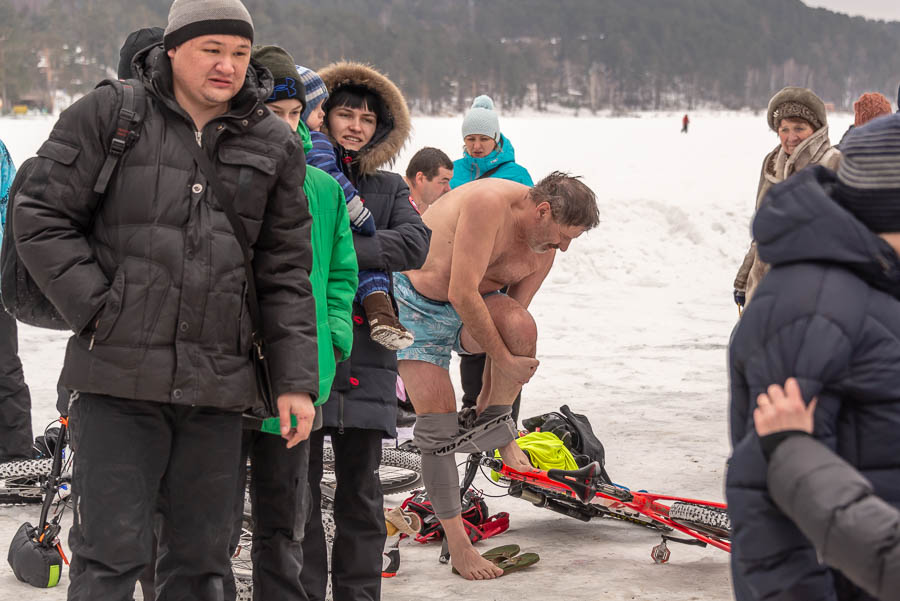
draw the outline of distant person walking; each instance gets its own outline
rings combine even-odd
[[[769,189],[809,165],[821,164],[833,170],[837,168],[840,161],[840,152],[832,146],[829,139],[825,105],[821,99],[809,89],[788,86],[782,89],[769,100],[767,115],[769,127],[778,134],[780,142],[763,160],[757,191],[755,209],[759,210]],[[734,300],[740,309],[749,302],[756,289],[769,267],[758,258],[756,241],[753,239],[734,281]]]
[[[474,99],[472,106],[463,119],[462,134],[465,146],[463,157],[453,163],[453,177],[450,182],[451,189],[476,180],[487,178],[501,178],[533,187],[533,181],[528,171],[516,162],[513,145],[500,131],[499,120],[491,98],[485,94]],[[464,393],[462,403],[463,413],[474,414],[475,405],[482,388],[482,381],[485,363],[485,354],[462,355],[460,366],[461,383]],[[513,421],[517,420],[520,403],[520,395],[515,401],[512,411]]]
[[[682,121],[682,126],[681,133],[688,133],[688,129],[690,121],[688,114],[684,114]]]

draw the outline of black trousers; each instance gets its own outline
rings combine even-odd
[[[0,308],[0,462],[15,458],[33,458],[33,442],[31,418],[31,401],[29,389],[25,384],[21,361],[18,356],[17,327],[16,320]]]
[[[464,393],[462,401],[464,407],[469,407],[474,408],[482,388],[482,380],[486,359],[486,354],[477,354],[473,355],[460,355],[460,371],[461,383]],[[511,414],[514,423],[518,423],[518,418],[521,402],[521,390],[512,405]]]
[[[138,577],[152,560],[155,513],[159,512],[156,587],[158,601],[195,600],[223,600],[223,582],[230,577],[229,545],[234,491],[237,485],[241,435],[241,415],[203,407],[189,407],[81,393],[72,403],[69,411],[71,443],[76,455],[73,479],[73,524],[68,541],[72,552],[68,597],[70,601],[94,600],[115,601],[131,600]]]
[[[245,429],[242,437],[240,467],[246,466],[248,455],[251,463],[250,478],[250,497],[252,509],[253,533],[251,558],[253,567],[253,600],[258,601],[280,600],[303,601],[308,600],[301,583],[301,569],[303,565],[303,541],[306,522],[308,518],[311,494],[308,481],[309,439],[290,449],[286,449],[286,441],[279,436]],[[234,502],[233,529],[230,550],[232,556],[239,542],[242,515],[244,509],[246,469],[242,469]],[[226,600],[233,601],[236,597],[233,581],[226,584]]]
[[[312,494],[310,515],[303,544],[304,559],[302,574],[303,586],[310,601],[324,601],[328,576],[325,534],[322,524],[320,483],[323,472],[322,451],[325,434],[330,434],[334,452],[337,483],[334,512],[336,534],[332,549],[332,583],[333,599],[343,601],[376,601],[380,600],[382,557],[386,536],[383,508],[383,494],[377,468],[380,464],[382,431],[346,428],[340,434],[336,428],[326,428],[313,433],[310,439],[309,480]]]

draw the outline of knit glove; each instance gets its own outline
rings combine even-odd
[[[366,236],[374,236],[376,229],[374,219],[370,211],[364,205],[362,199],[356,194],[352,199],[347,202],[347,207],[349,214],[351,230]]]

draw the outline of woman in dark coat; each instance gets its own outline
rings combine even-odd
[[[332,551],[332,582],[334,598],[349,601],[374,601],[380,598],[382,555],[386,535],[381,487],[378,475],[382,438],[396,436],[397,399],[396,394],[397,366],[396,353],[371,340],[362,307],[354,303],[354,341],[350,359],[338,365],[331,395],[323,407],[324,428],[312,434],[309,481],[313,491],[312,513],[303,544],[303,586],[310,600],[324,600],[328,576],[324,533],[321,522],[320,490],[315,484],[322,478],[322,450],[324,435],[330,435],[339,479],[336,491],[334,517],[338,529]],[[424,263],[431,237],[409,197],[409,190],[401,176],[378,168],[393,162],[410,134],[410,120],[405,100],[395,85],[375,69],[358,63],[340,62],[318,71],[330,93],[325,109],[324,131],[332,139],[345,174],[357,189],[375,220],[377,230],[374,236],[353,235],[359,268],[390,272],[419,268]]]

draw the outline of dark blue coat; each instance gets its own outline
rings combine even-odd
[[[397,364],[396,353],[371,340],[369,329],[362,306],[358,303],[353,304],[353,345],[350,358],[338,365],[331,395],[323,407],[324,427],[382,430],[386,437],[396,437],[397,398],[396,394]],[[353,238],[360,270],[369,269],[381,270],[389,275],[393,272],[419,268],[424,263],[429,247],[431,233],[410,200],[408,188],[401,176],[383,170],[371,175],[363,175],[354,181],[376,223],[375,236],[365,236],[354,232]]]
[[[773,383],[783,384],[790,375],[799,379],[805,399],[818,398],[814,435],[872,481],[877,496],[900,508],[900,273],[900,259],[894,250],[833,200],[836,175],[824,167],[807,168],[771,190],[753,225],[761,259],[774,266],[762,282],[733,335],[730,348],[731,405],[730,422],[733,451],[727,475],[726,491],[733,528],[732,577],[737,601],[757,599],[807,601],[870,598],[839,574],[820,564],[810,543],[772,502],[766,488],[766,466],[751,419],[757,396]]]

